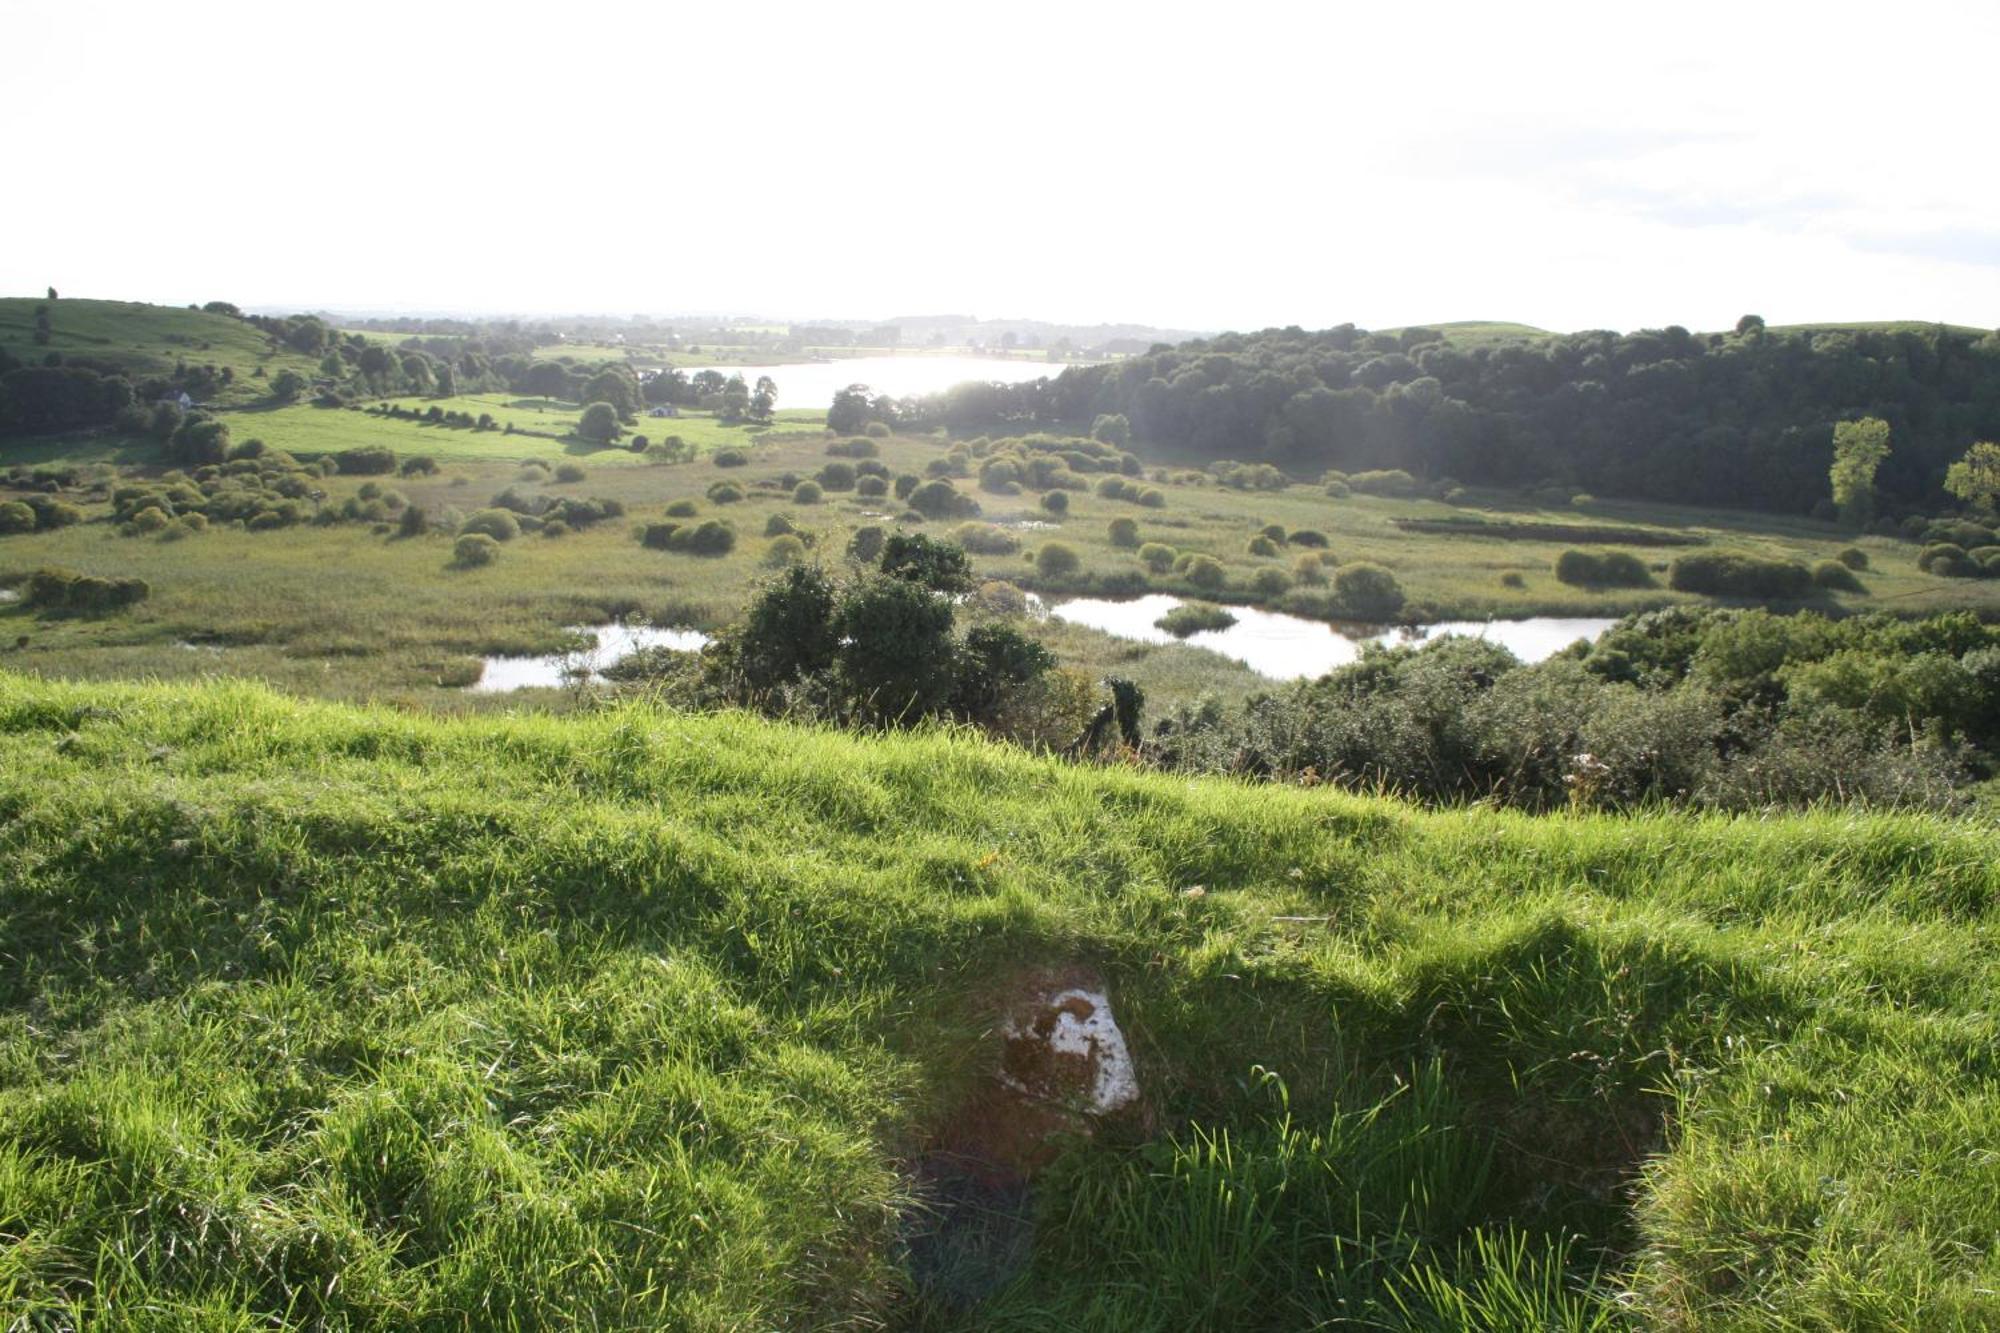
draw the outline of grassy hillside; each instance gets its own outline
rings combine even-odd
[[[273,350],[265,334],[240,319],[183,308],[114,301],[63,299],[50,303],[34,298],[0,298],[0,347],[23,362],[39,362],[49,352],[117,367],[133,377],[170,374],[180,361],[233,367],[236,381],[216,395],[220,403],[248,402],[267,395],[266,380],[252,377],[261,366],[267,378],[287,365],[310,377],[316,373],[316,361],[291,352]],[[34,310],[45,303],[50,306],[53,337],[47,346],[33,343]]]
[[[1296,1328],[1327,1319],[1393,1327],[1976,1328],[2000,1322],[2000,1021],[1992,1008],[2000,836],[1992,827],[1892,816],[1525,818],[1047,763],[952,733],[878,739],[625,707],[583,717],[441,720],[290,701],[251,686],[117,687],[0,679],[0,1322],[27,1326]],[[1073,968],[1100,974],[1130,1039],[1142,1108],[1034,1172],[954,1175],[939,1163],[995,1076],[998,1016],[1023,976]]]

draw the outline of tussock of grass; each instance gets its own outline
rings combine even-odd
[[[931,1327],[1298,1327],[1329,1319],[1415,1327],[1987,1326],[2000,1317],[2000,1096],[1992,919],[2000,841],[1993,828],[1913,816],[1542,818],[1412,808],[1331,793],[1058,765],[949,731],[875,738],[627,706],[573,718],[437,719],[289,700],[251,685],[120,687],[0,679],[0,1309],[33,1325],[772,1327],[882,1321]],[[1014,1244],[967,1252],[948,1274],[906,1261],[929,1224],[904,1165],[992,1055],[991,986],[1019,965],[1087,961],[1110,980],[1161,1134],[1072,1150],[1021,1206]]]

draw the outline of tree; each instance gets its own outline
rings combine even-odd
[[[799,564],[789,568],[763,587],[748,609],[738,640],[738,663],[746,685],[758,692],[822,671],[832,663],[838,645],[832,625],[836,604],[836,588],[823,570],[816,566]]]
[[[835,393],[827,418],[828,429],[838,435],[856,434],[863,430],[871,418],[869,385],[853,384]]]
[[[524,379],[524,387],[529,394],[542,397],[549,402],[568,389],[568,372],[561,364],[551,361],[543,361],[532,364]]]
[[[639,387],[631,372],[622,367],[607,367],[594,375],[586,382],[582,394],[582,400],[590,403],[607,402],[617,411],[619,420],[628,422],[634,420],[641,405],[642,397]]]
[[[768,376],[760,376],[756,381],[748,406],[748,414],[752,419],[760,421],[769,421],[774,413],[777,394],[775,382]]]
[[[281,370],[272,378],[271,385],[273,395],[278,401],[288,403],[296,401],[307,386],[305,378],[292,368],[287,367]]]
[[[741,375],[731,376],[722,389],[720,402],[717,410],[721,420],[727,423],[739,422],[749,414],[750,392]]]
[[[2000,445],[1992,442],[1979,442],[1972,445],[1961,459],[1951,464],[1947,470],[1944,486],[1946,490],[1974,508],[1989,512],[2000,511]]]
[[[864,579],[846,593],[834,618],[834,633],[840,642],[835,669],[859,716],[885,722],[908,722],[938,711],[954,690],[956,645],[952,637],[953,615],[951,603],[943,596],[905,579],[878,576]]]
[[[1843,522],[1854,529],[1864,526],[1873,515],[1875,473],[1890,451],[1888,423],[1869,416],[1855,421],[1837,423],[1834,428],[1834,457],[1830,472],[1833,497]]]
[[[953,543],[934,540],[921,534],[896,533],[888,538],[883,548],[879,566],[884,575],[917,584],[937,593],[956,595],[969,591],[973,585],[972,571],[964,549]]]
[[[594,402],[586,406],[575,432],[584,439],[599,443],[607,443],[616,439],[622,431],[617,411],[610,403]]]

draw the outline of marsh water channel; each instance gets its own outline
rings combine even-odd
[[[1409,627],[1337,625],[1248,606],[1224,606],[1237,620],[1227,629],[1200,631],[1181,640],[1156,625],[1157,620],[1182,603],[1178,597],[1156,594],[1123,600],[1081,598],[1054,604],[1046,614],[1127,640],[1166,645],[1178,643],[1218,653],[1276,681],[1314,677],[1357,660],[1365,643],[1416,645],[1450,635],[1480,638],[1502,645],[1526,663],[1541,661],[1580,639],[1593,639],[1616,622],[1612,619],[1545,617],[1483,621],[1444,621]],[[659,647],[692,652],[709,642],[706,635],[694,630],[611,624],[573,629],[594,639],[594,646],[570,654],[486,657],[484,673],[472,689],[481,692],[504,692],[533,687],[559,687],[581,681],[600,682],[603,669],[639,649]]]

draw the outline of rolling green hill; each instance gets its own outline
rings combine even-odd
[[[1970,823],[1849,812],[1755,819],[1444,814],[1322,791],[1066,766],[948,731],[876,738],[628,705],[574,718],[444,720],[289,700],[254,686],[78,686],[0,674],[0,1318],[19,1327],[1299,1328],[1324,1321],[1416,1328],[1986,1328],[2000,1321],[2000,1020],[1993,1008],[2000,832]],[[1008,1006],[1023,988],[1086,975],[1101,985],[1126,1036],[1139,1099],[1101,1124],[1050,1109],[1069,1138],[1005,1108]]]
[[[49,352],[114,367],[133,377],[170,374],[179,361],[230,367],[236,380],[215,397],[224,404],[252,401],[268,392],[253,374],[261,367],[267,377],[286,365],[310,376],[317,369],[313,359],[273,348],[264,332],[240,319],[191,309],[126,302],[72,299],[0,298],[0,348],[22,362],[39,362]],[[53,337],[46,346],[33,342],[35,310],[46,303],[50,308]]]

